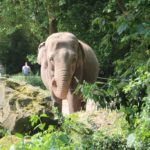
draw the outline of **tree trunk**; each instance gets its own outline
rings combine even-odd
[[[44,3],[47,13],[48,21],[48,25],[49,35],[50,35],[57,32],[57,21],[55,17],[55,11],[54,4],[51,4],[53,3],[48,1],[50,0],[45,0]]]
[[[57,32],[57,22],[56,18],[51,18],[53,19],[49,19],[49,33],[50,35]]]

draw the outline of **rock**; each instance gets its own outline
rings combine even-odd
[[[10,147],[14,145],[15,144],[16,144],[22,140],[22,139],[17,137],[13,135],[10,135],[6,136],[0,139],[0,145],[1,147],[0,148],[3,149],[10,149]]]
[[[78,119],[76,120],[80,123],[84,124],[87,128],[98,131],[103,131],[103,133],[110,135],[116,134],[121,135],[119,134],[124,135],[128,132],[128,123],[125,118],[125,114],[122,113],[116,110],[105,109],[101,109],[101,110],[90,112],[85,111],[79,112],[76,113]]]
[[[54,119],[54,114],[52,113],[52,109],[53,103],[50,97],[49,96],[49,92],[47,91],[41,90],[40,88],[31,86],[32,85],[28,85],[25,83],[21,83],[8,79],[4,80],[3,78],[3,82],[1,79],[0,82],[0,126],[11,131],[12,133],[16,132],[23,133],[29,133],[32,129],[31,124],[29,120],[32,115],[48,114],[46,115],[50,116],[46,119],[46,123],[51,124],[55,124],[56,122]]]

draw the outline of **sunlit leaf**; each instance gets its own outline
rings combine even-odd
[[[123,24],[122,24],[118,27],[117,32],[119,35],[122,34],[127,28],[129,26],[125,23]]]

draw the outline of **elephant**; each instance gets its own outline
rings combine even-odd
[[[41,66],[41,78],[44,84],[49,91],[50,91],[51,95],[55,102],[58,106],[61,111],[62,109],[62,101],[63,99],[67,99],[69,108],[69,113],[74,113],[74,112],[82,110],[84,106],[83,101],[83,97],[81,93],[82,92],[75,92],[76,87],[79,83],[82,84],[84,80],[89,83],[94,83],[96,80],[98,75],[99,69],[99,64],[95,54],[91,47],[77,38],[74,34],[67,32],[58,32],[50,35],[46,40],[46,41],[41,43],[38,48],[38,52],[37,61]]]

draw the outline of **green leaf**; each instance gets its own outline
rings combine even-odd
[[[6,33],[8,36],[12,34],[16,31],[16,28],[14,27],[10,28],[9,28]]]
[[[40,117],[36,115],[32,115],[34,116],[31,116],[30,121],[32,126],[33,126],[38,122],[39,118]]]
[[[41,123],[37,125],[34,129],[34,130],[38,128],[41,130],[44,130],[45,124],[46,123]]]
[[[68,144],[69,139],[68,138],[66,134],[62,134],[59,136],[59,140],[63,142],[64,144]]]
[[[43,117],[48,118],[48,115],[46,114],[41,114],[40,117]]]
[[[20,138],[23,138],[25,136],[21,135],[23,134],[17,133],[14,135]]]
[[[123,24],[122,24],[118,27],[117,32],[120,36],[125,30],[126,30],[128,25],[125,23]]]
[[[139,26],[138,24],[136,28],[138,33],[140,34],[144,34],[145,33],[145,29],[143,25],[141,23]]]
[[[53,125],[49,125],[48,130],[49,132],[53,132],[55,128]]]
[[[61,6],[65,4],[66,4],[66,0],[59,0],[59,6]]]

